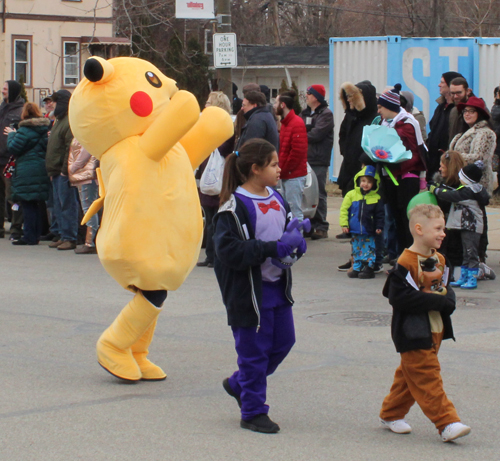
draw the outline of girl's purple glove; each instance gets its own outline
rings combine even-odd
[[[298,259],[301,256],[307,251],[307,245],[300,231],[302,228],[307,232],[311,230],[311,225],[309,219],[304,220],[300,224],[297,218],[293,218],[288,224],[285,231],[280,239],[277,243],[278,249],[278,258],[272,258],[272,264],[282,269],[290,268]],[[284,245],[292,250],[284,256],[281,255],[286,251],[279,248]]]
[[[294,250],[291,246],[278,240],[277,243],[277,248],[278,258],[283,258],[290,255]]]
[[[310,232],[311,226],[309,219],[305,219],[304,221],[300,222],[297,218],[293,218],[288,224],[285,231],[279,240],[280,241],[291,246],[294,249],[298,248],[304,240],[302,234],[299,230],[303,229],[307,232]]]

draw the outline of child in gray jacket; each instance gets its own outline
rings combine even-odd
[[[461,185],[457,190],[444,187],[431,186],[430,190],[440,199],[452,203],[446,225],[447,229],[460,229],[463,251],[463,259],[460,279],[449,285],[467,289],[477,289],[477,280],[479,269],[479,262],[478,253],[480,238],[484,228],[484,208],[489,202],[490,196],[479,182],[481,178],[483,165],[481,160],[464,167],[459,173]]]

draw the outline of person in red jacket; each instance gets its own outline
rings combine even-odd
[[[293,109],[296,93],[295,91],[291,90],[280,93],[278,97],[276,112],[278,116],[281,116],[281,124],[279,148],[279,166],[281,170],[282,189],[286,200],[289,203],[293,216],[301,221],[303,220],[303,213],[301,208],[302,196],[305,184],[307,172],[307,162],[308,144],[307,131],[303,119],[297,115]]]

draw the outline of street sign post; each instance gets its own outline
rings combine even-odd
[[[213,35],[213,38],[214,68],[233,68],[237,66],[237,50],[236,33],[217,33]]]

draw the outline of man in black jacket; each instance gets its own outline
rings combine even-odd
[[[3,132],[6,128],[16,124],[20,121],[23,108],[25,101],[20,96],[21,86],[17,81],[9,80],[4,83],[2,90],[2,94],[3,100],[0,106],[0,238],[4,238],[5,234],[4,225],[6,201],[6,179],[3,174],[4,169],[9,159],[10,155],[7,149],[7,134]],[[14,212],[13,221],[17,221],[17,213]],[[20,217],[21,221],[22,224],[22,217]]]
[[[276,123],[274,117],[269,110],[266,104],[266,100],[263,93],[256,91],[250,91],[244,97],[242,105],[242,109],[246,122],[242,129],[240,138],[238,139],[237,149],[241,147],[248,140],[254,138],[264,139],[273,144],[278,152],[279,148],[279,137]]]
[[[308,162],[315,173],[318,181],[319,191],[319,203],[315,214],[311,222],[312,230],[311,239],[317,239],[328,238],[328,234],[329,224],[326,220],[327,214],[327,205],[326,182],[332,154],[334,121],[332,112],[329,108],[325,99],[326,91],[323,85],[316,84],[308,87],[306,99],[308,107],[302,111],[301,116],[305,122],[308,135]]]
[[[449,121],[450,113],[454,106],[449,86],[452,80],[457,77],[463,77],[458,72],[450,72],[443,73],[439,85],[440,96],[436,101],[438,105],[429,123],[429,127],[430,131],[426,143],[428,148],[427,175],[427,180],[431,181],[433,176],[439,169],[441,154],[449,148]]]

